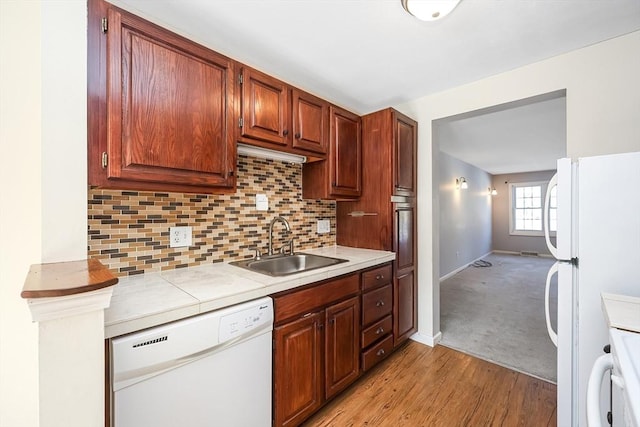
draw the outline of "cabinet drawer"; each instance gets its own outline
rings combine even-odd
[[[363,349],[387,335],[392,332],[392,316],[390,315],[375,323],[362,331],[362,347]]]
[[[391,312],[393,307],[392,300],[392,287],[390,284],[366,293],[362,295],[362,324],[365,326],[380,319]]]
[[[391,282],[392,276],[392,267],[390,264],[362,273],[362,289],[365,290],[372,289]]]
[[[344,277],[298,291],[274,298],[275,323],[300,315],[308,313],[316,309],[347,297],[357,294],[359,290],[359,274],[354,274]]]
[[[390,335],[382,341],[374,346],[369,350],[362,353],[362,366],[364,372],[370,369],[385,358],[392,352],[393,348],[393,337],[394,336]]]

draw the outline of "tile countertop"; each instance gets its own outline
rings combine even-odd
[[[110,338],[251,300],[311,283],[339,276],[394,260],[396,255],[392,252],[336,246],[303,251],[313,254],[346,259],[350,262],[287,276],[273,277],[250,271],[224,263],[211,264],[188,268],[121,278],[115,287],[109,308],[105,310],[105,338]]]

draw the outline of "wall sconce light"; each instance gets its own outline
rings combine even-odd
[[[496,189],[494,188],[489,187],[488,190],[488,194],[492,196],[496,196],[498,194]]]
[[[466,189],[468,188],[468,184],[464,176],[459,178],[456,178],[456,189]]]

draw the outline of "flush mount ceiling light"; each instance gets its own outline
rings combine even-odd
[[[403,6],[406,11],[418,19],[425,21],[432,21],[440,19],[449,14],[458,4],[462,0],[401,0]]]

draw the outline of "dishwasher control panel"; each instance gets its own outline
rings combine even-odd
[[[219,341],[220,343],[248,334],[254,333],[260,329],[271,330],[273,322],[273,305],[271,299],[266,298],[254,305],[243,310],[224,315],[220,317],[219,332]]]

